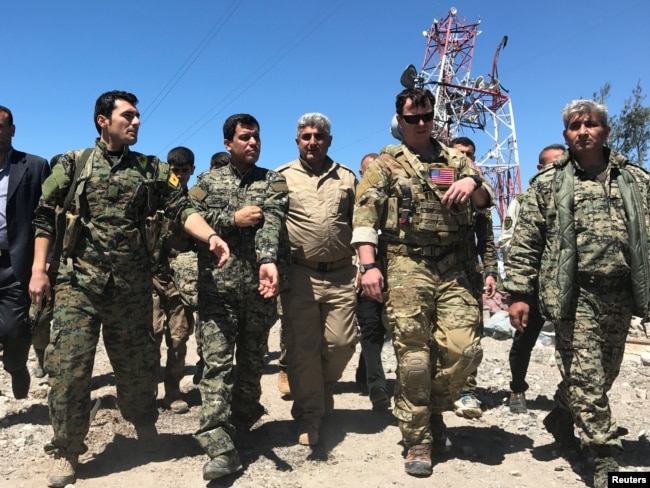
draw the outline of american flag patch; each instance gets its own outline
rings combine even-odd
[[[429,172],[430,178],[432,182],[437,185],[450,185],[454,183],[455,179],[455,172],[454,168],[448,167],[443,167],[439,168],[430,169]]]

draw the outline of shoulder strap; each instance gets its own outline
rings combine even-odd
[[[76,191],[81,173],[88,162],[93,151],[93,148],[87,148],[81,152],[80,157],[75,162],[75,169],[73,177],[61,211],[57,213],[55,224],[55,236],[54,247],[52,253],[52,262],[59,262],[62,253],[64,236],[66,228],[66,214],[69,210]]]
[[[91,154],[92,154],[93,148],[87,148],[82,151],[80,157],[75,163],[75,170],[73,178],[68,192],[64,201],[63,208],[64,212],[69,210],[76,190],[78,185],[80,175],[89,159]]]

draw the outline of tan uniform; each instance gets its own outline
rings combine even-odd
[[[292,254],[290,273],[291,289],[281,294],[283,338],[287,351],[287,365],[293,402],[292,415],[298,420],[318,424],[326,412],[325,402],[331,397],[331,388],[339,378],[352,355],[358,338],[355,315],[356,298],[355,287],[356,267],[353,263],[354,250],[350,243],[352,234],[352,219],[357,179],[351,170],[327,158],[322,173],[316,175],[304,161],[295,160],[277,169],[288,181],[290,206],[287,224]]]

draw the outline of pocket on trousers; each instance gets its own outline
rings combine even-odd
[[[58,376],[61,368],[61,354],[57,347],[56,348],[59,338],[60,332],[55,333],[52,331],[53,336],[51,336],[50,341],[44,351],[44,371],[50,376]]]

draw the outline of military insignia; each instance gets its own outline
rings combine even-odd
[[[178,187],[180,183],[178,178],[175,173],[174,174],[171,170],[169,176],[168,180],[169,184],[173,187],[176,188]]]
[[[454,168],[450,167],[440,167],[436,168],[431,168],[429,171],[429,175],[431,182],[437,185],[449,186],[454,183],[455,179],[455,172]]]
[[[504,230],[509,230],[512,226],[513,222],[511,217],[506,217],[504,221],[504,226],[503,224]]]

